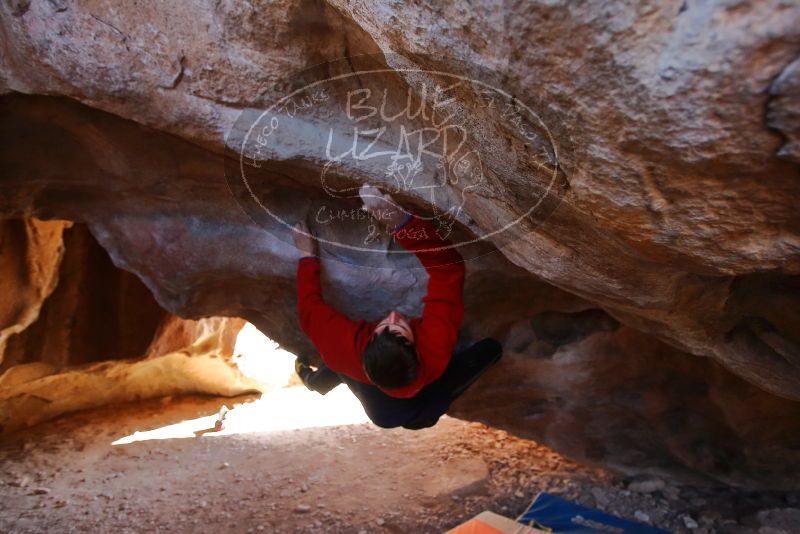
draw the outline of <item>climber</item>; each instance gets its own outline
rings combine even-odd
[[[362,404],[368,416],[376,425],[386,428],[399,427],[417,429],[433,426],[447,410],[454,399],[462,393],[490,366],[500,358],[503,349],[495,339],[487,338],[452,356],[463,314],[463,292],[465,269],[461,255],[436,233],[436,229],[428,222],[396,205],[389,195],[381,193],[376,187],[364,185],[359,190],[366,211],[377,220],[385,223],[392,236],[406,249],[414,252],[430,276],[421,317],[409,318],[393,310],[378,323],[350,319],[323,301],[320,279],[321,264],[316,241],[303,221],[294,226],[293,237],[300,256],[297,271],[298,309],[300,326],[320,354],[323,364],[314,371],[307,358],[299,357],[295,369],[307,387],[324,394],[341,382],[345,383]]]

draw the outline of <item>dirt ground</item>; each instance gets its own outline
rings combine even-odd
[[[486,509],[514,518],[543,490],[632,519],[638,519],[673,532],[783,533],[782,529],[751,519],[756,512],[777,509],[797,509],[800,494],[753,494],[722,489],[676,486],[658,479],[626,480],[600,469],[582,467],[537,444],[479,424],[444,417],[436,427],[420,431],[386,430],[364,423],[300,429],[220,433],[206,431],[222,403],[253,406],[254,398],[227,399],[188,397],[118,406],[78,413],[0,440],[0,531],[13,533],[110,532],[353,532],[442,532]],[[145,440],[148,430],[160,428],[188,420],[188,436]]]

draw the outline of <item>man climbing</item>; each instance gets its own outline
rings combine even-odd
[[[500,344],[491,338],[484,339],[462,352],[452,355],[464,311],[463,292],[465,269],[461,255],[447,241],[440,238],[430,223],[403,210],[375,187],[364,185],[359,191],[366,210],[379,221],[385,221],[392,236],[407,250],[413,251],[430,276],[421,317],[407,318],[394,310],[378,323],[350,319],[326,303],[322,296],[320,277],[321,265],[316,242],[304,222],[295,226],[293,237],[301,256],[297,271],[298,309],[300,326],[318,351],[325,365],[314,371],[304,358],[299,358],[295,368],[307,386],[324,394],[343,380],[361,402],[368,416],[376,425],[387,428],[402,426],[411,430],[433,426],[447,410],[454,399],[462,393],[492,364],[500,358],[502,351]]]

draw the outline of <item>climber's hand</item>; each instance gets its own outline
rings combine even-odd
[[[297,359],[296,357],[294,368],[295,366],[295,371],[297,375],[302,377],[302,374],[305,368],[308,368],[308,365],[302,360],[298,357]]]
[[[318,256],[318,248],[317,241],[311,233],[306,223],[303,221],[294,226],[293,231],[293,237],[295,245],[302,257],[305,256]]]
[[[301,353],[297,355],[296,356],[296,362],[299,362],[301,365],[306,366],[311,366],[311,362],[309,358],[306,354],[302,353]]]
[[[310,375],[314,374],[314,370],[310,367],[305,359],[297,356],[295,363],[295,371],[298,376],[305,385],[308,386],[307,381]]]
[[[400,224],[404,219],[406,214],[403,210],[392,198],[389,194],[382,193],[377,187],[365,184],[359,189],[359,194],[364,204],[363,209],[368,212],[379,221],[391,228]]]

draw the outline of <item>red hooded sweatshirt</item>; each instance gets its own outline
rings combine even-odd
[[[465,269],[461,255],[455,248],[440,248],[450,246],[449,242],[438,237],[435,227],[421,218],[409,215],[391,234],[406,250],[414,252],[428,273],[429,279],[421,317],[410,318],[409,323],[413,333],[419,360],[417,379],[406,387],[383,391],[389,396],[403,398],[413,397],[426,385],[437,379],[448,366],[463,316],[463,290]],[[372,383],[363,370],[362,353],[379,321],[352,320],[324,302],[320,280],[321,259],[312,255],[300,259],[297,270],[298,310],[301,329],[311,340],[327,367],[336,372],[365,383]]]

